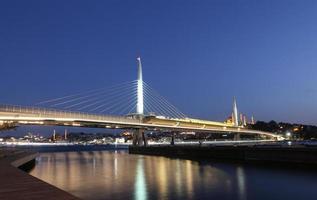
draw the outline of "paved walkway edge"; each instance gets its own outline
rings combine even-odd
[[[30,152],[25,151],[20,153],[9,153],[0,158],[0,200],[30,200],[28,199],[36,200],[43,200],[41,199],[50,200],[56,199],[67,200],[77,200],[80,199],[64,191],[29,174],[17,168],[27,163],[35,160],[38,153]]]

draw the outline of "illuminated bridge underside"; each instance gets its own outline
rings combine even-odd
[[[193,119],[163,119],[152,117],[153,116],[146,117],[142,120],[125,117],[116,116],[98,115],[83,113],[71,112],[37,108],[31,108],[16,106],[0,106],[0,120],[2,123],[9,122],[20,124],[39,125],[50,125],[83,127],[121,129],[139,129],[163,131],[208,132],[217,132],[221,133],[225,132],[229,133],[234,132],[249,134],[254,134],[265,135],[277,139],[283,139],[280,137],[272,133],[247,129],[240,127],[235,127],[224,123],[201,120]]]

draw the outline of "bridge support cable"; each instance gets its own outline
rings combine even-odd
[[[93,108],[90,108],[89,112],[103,113],[102,109],[103,110],[106,109],[104,108],[111,105],[116,104],[121,101],[117,100],[112,100],[110,101],[103,101],[103,103]],[[117,97],[123,100],[127,98],[129,96],[125,95],[121,95]]]
[[[51,108],[84,112],[99,114],[112,114],[119,115],[133,113],[138,113],[138,107],[140,99],[140,80],[135,80],[115,85],[115,86],[98,89],[57,98],[40,102],[36,105],[46,106]],[[173,118],[185,118],[186,116],[157,92],[144,82],[142,80],[142,100],[144,97],[143,107],[145,115],[153,113],[161,116]]]
[[[148,96],[147,98],[147,94],[145,97],[145,102],[144,107],[147,114],[152,114],[150,113],[156,114],[163,115],[164,111],[163,111],[159,108],[154,108],[151,103],[147,103],[149,102]]]
[[[117,114],[122,115],[129,114],[124,112],[124,111],[128,111],[133,108],[136,104],[137,99],[136,95],[127,95],[120,97],[123,100],[119,101],[108,102],[105,104],[103,104],[98,107],[92,110],[98,113],[109,114]],[[106,105],[110,105],[111,106],[106,109],[102,110],[99,110],[103,107],[108,106]],[[108,110],[110,111],[106,113],[104,112]],[[112,108],[114,109],[111,109]]]
[[[84,100],[90,98],[95,97],[99,95],[100,95],[99,97],[100,99],[100,96],[105,96],[111,94],[115,92],[117,92],[125,88],[128,88],[128,90],[130,86],[128,85],[123,85],[120,87],[111,89],[110,91],[106,90],[107,91],[103,91],[89,95],[79,97],[65,101],[53,104],[52,107],[60,106],[65,105],[69,105],[70,103],[74,103],[80,101],[80,100]]]
[[[147,107],[146,112],[149,113],[151,112],[156,113],[162,116],[174,117],[178,117],[177,114],[174,113],[167,109],[166,106],[165,106],[154,97],[151,95],[149,91],[145,90],[144,95],[145,93],[145,104]]]
[[[63,100],[72,98],[81,97],[83,95],[89,95],[89,94],[101,91],[107,90],[118,87],[125,85],[128,85],[137,81],[133,80],[135,81],[130,81],[119,84],[113,85],[114,86],[109,86],[101,88],[91,90],[87,91],[80,92],[75,94],[72,94],[56,98],[50,99],[35,103],[35,105],[46,105],[53,102],[58,102]]]
[[[170,109],[173,110],[173,111],[181,116],[181,118],[186,118],[186,115],[184,114],[177,108],[162,96],[147,84],[145,82],[144,84],[146,89],[151,92],[152,95],[159,100],[164,104]]]
[[[137,100],[137,97],[135,96],[128,96],[128,97],[117,103],[112,105],[110,108],[109,113],[112,114],[116,113],[121,114],[122,114],[122,109],[126,110],[127,107],[132,107],[130,106],[136,104]],[[112,108],[114,109],[111,109]]]
[[[137,84],[137,81],[132,81],[111,87],[106,87],[108,88],[103,90],[99,89],[87,92],[83,92],[79,94],[71,95],[50,100],[44,101],[39,104],[44,105],[58,109],[70,109],[78,111],[85,111],[89,110],[88,112],[96,111],[108,105],[114,104],[119,105],[118,101],[124,105],[120,106],[124,108],[132,106],[128,104],[124,104],[124,101],[132,102],[136,95],[135,89]],[[122,110],[117,110],[120,111]],[[116,112],[111,112],[114,113]]]
[[[149,84],[144,83],[145,93],[147,93],[149,97],[153,100],[154,99],[158,105],[161,105],[161,107],[165,108],[166,111],[169,111],[170,114],[174,115],[169,117],[185,118],[187,116],[180,111],[173,105],[170,103],[163,97],[148,85]]]
[[[149,113],[151,112],[156,113],[160,115],[164,115],[165,112],[166,114],[166,110],[164,110],[164,108],[158,103],[154,101],[155,99],[151,96],[147,90],[144,90],[145,100],[146,112]]]
[[[135,107],[136,107],[137,98],[134,98],[132,103],[129,103],[129,105],[124,107],[120,112],[118,112],[119,115],[123,115],[130,114],[132,109]]]
[[[174,113],[172,112],[165,106],[157,99],[151,95],[150,90],[149,92],[146,88],[145,91],[145,95],[146,93],[145,99],[146,97],[146,102],[152,110],[150,111],[154,112],[158,112],[160,115],[164,116],[175,117]]]
[[[173,115],[168,115],[164,114],[167,113],[161,109],[161,108],[157,106],[158,107],[153,108],[153,104],[145,103],[147,104],[144,104],[147,114],[153,115],[151,114],[153,114],[157,116],[166,116],[170,117]]]
[[[104,102],[105,100],[100,101],[96,101],[97,99],[94,99],[95,101],[91,100],[82,101],[68,106],[64,107],[64,109],[68,109],[66,110],[73,108],[71,109],[75,109],[80,111],[87,110],[85,109],[93,106],[91,105],[95,105],[101,102]]]
[[[109,93],[103,94],[97,97],[91,98],[83,101],[77,102],[74,104],[65,107],[63,108],[68,109],[80,106],[81,106],[80,109],[81,110],[85,109],[83,108],[92,107],[90,106],[95,105],[101,102],[104,102],[108,100],[108,101],[112,98],[114,98],[119,95],[121,95],[130,90],[130,87],[125,87],[127,88],[123,88],[119,91],[113,91]],[[117,99],[113,99],[115,100]],[[88,103],[90,104],[87,104]]]
[[[103,93],[107,93],[107,91],[99,91],[98,93],[94,93],[89,95],[81,96],[76,96],[76,98],[72,98],[72,99],[69,98],[61,102],[60,99],[54,102],[53,101],[49,101],[52,103],[46,103],[47,108],[48,107],[51,107],[61,109],[67,109],[76,106],[73,106],[74,104],[79,105],[81,105],[81,102],[88,102],[89,99],[87,100],[80,100],[83,99],[87,99],[87,98],[93,99],[93,97],[94,97],[101,94],[102,95]],[[71,96],[70,94],[69,96]]]
[[[131,114],[135,111],[133,110],[136,110],[137,105],[135,104],[128,112],[127,114]]]
[[[145,87],[145,91],[146,97],[145,95],[146,101],[146,102],[152,110],[150,111],[155,112],[156,112],[163,116],[175,117],[177,116],[178,118],[177,114],[175,115],[175,113],[171,112],[166,105],[165,105],[160,101],[156,98],[155,98],[151,92],[151,91],[146,88]]]
[[[118,101],[116,98],[115,100],[113,96],[112,99],[104,99],[101,101],[96,102],[88,104],[83,104],[86,102],[82,102],[75,104],[77,105],[68,106],[67,109],[71,108],[79,111],[90,112],[91,112],[90,110],[94,110],[95,112],[96,113],[101,113],[100,111],[96,112],[99,109],[97,108],[106,107],[104,106],[109,105],[117,103]],[[119,94],[115,96],[118,98],[123,98],[123,99],[128,97],[128,95],[124,94]],[[95,106],[92,106],[92,104],[95,104]],[[90,109],[89,111],[86,110]],[[106,102],[108,103],[103,103]],[[81,105],[80,107],[78,106]]]
[[[119,90],[116,91],[105,95],[107,95],[107,96],[101,99],[99,98],[95,98],[94,101],[89,104],[82,106],[81,106],[80,110],[83,110],[88,109],[90,113],[91,112],[96,110],[106,103],[117,101],[117,99],[121,97],[121,95],[125,94],[125,93],[130,91],[134,91],[133,89],[136,85],[136,83],[133,83],[130,87]]]
[[[118,104],[118,102],[121,102],[130,97],[136,97],[136,95],[134,91],[128,91],[128,93],[122,93],[117,95],[110,100],[104,100],[103,99],[102,104],[99,104],[95,107],[89,110],[89,112],[97,112],[102,113],[106,110],[104,108],[110,105]]]

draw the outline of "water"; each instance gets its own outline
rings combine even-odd
[[[317,173],[313,170],[294,170],[279,168],[274,168],[226,163],[202,162],[179,159],[174,159],[156,156],[129,155],[126,150],[109,150],[105,151],[94,151],[41,153],[37,159],[35,168],[29,173],[74,195],[83,199],[136,199],[140,200],[153,199],[236,199],[240,200],[253,199],[265,200],[270,199],[317,199]]]

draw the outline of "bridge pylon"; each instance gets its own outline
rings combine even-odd
[[[233,141],[240,141],[241,139],[241,134],[239,133],[234,133],[234,136]]]
[[[138,66],[138,71],[137,88],[137,106],[136,113],[139,115],[143,115],[144,113],[144,102],[143,85],[142,69],[141,58],[139,57],[137,58]]]

